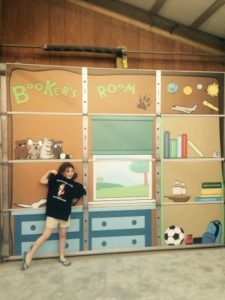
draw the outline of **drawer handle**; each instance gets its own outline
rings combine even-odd
[[[107,226],[107,222],[105,221],[103,221],[102,224],[103,227],[106,227]]]
[[[31,225],[30,228],[32,231],[36,230],[36,226],[35,225]]]
[[[101,243],[104,248],[107,244],[107,243],[108,242],[104,241]]]
[[[132,225],[136,225],[137,223],[137,221],[136,220],[132,220]]]
[[[137,244],[137,240],[135,239],[133,239],[132,242],[133,245],[136,245]]]

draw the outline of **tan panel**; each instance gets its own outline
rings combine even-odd
[[[149,74],[147,75],[143,75],[139,74],[133,75],[126,74],[122,75],[115,75],[106,74],[102,75],[89,75],[89,81],[88,85],[89,89],[89,111],[96,113],[134,113],[142,114],[151,113],[155,113],[155,76]]]
[[[206,230],[209,222],[217,219],[223,222],[222,217],[222,204],[214,204],[184,205],[173,205],[164,207],[164,227],[163,225],[164,231],[171,225],[176,225],[181,227],[184,231],[186,236],[189,234],[193,234],[194,237],[201,237]]]
[[[38,67],[32,71],[20,69],[15,69],[11,72],[10,81],[10,85],[11,111],[30,111],[53,112],[82,112],[81,92],[82,94],[81,85],[81,75],[71,71],[53,69],[49,68],[49,70],[42,71]]]
[[[218,79],[214,77],[190,76],[181,75],[179,76],[162,76],[162,113],[173,113],[177,114],[181,112],[172,109],[171,107],[176,105],[183,106],[190,108],[197,104],[197,108],[194,114],[218,114],[218,111],[213,110],[202,104],[205,100],[214,105],[217,109],[219,106],[219,94],[210,96],[207,91],[208,87],[210,92],[210,87],[212,84],[217,85],[220,89]],[[176,83],[178,88],[177,92],[171,93],[168,91],[170,83]],[[213,90],[216,88],[212,88]]]
[[[38,163],[16,164],[12,165],[12,207],[19,207],[14,204],[18,203],[27,204],[31,204],[36,201],[38,201],[42,198],[46,198],[47,192],[47,187],[39,182],[41,177],[49,170],[56,169],[60,166],[61,162],[55,163],[43,163]],[[82,183],[82,163],[73,163],[75,169],[79,176],[76,180]]]
[[[177,179],[178,180],[186,184],[187,191],[187,195],[191,196],[190,200],[186,203],[193,202],[195,197],[200,196],[201,186],[202,182],[219,182],[223,181],[222,173],[221,162],[204,161],[200,162],[179,162],[164,162],[163,181],[163,196],[165,195],[167,196],[172,194],[172,187]],[[164,202],[174,203],[171,199],[164,198]],[[186,210],[190,208],[190,206],[184,206]]]
[[[178,135],[186,133],[188,138],[202,153],[204,157],[212,157],[213,151],[220,152],[221,154],[220,145],[220,135],[219,122],[219,118],[215,117],[183,117],[185,118],[177,117],[164,117],[163,120],[163,129],[162,133],[164,130],[170,131],[170,139],[176,139]],[[200,157],[188,144],[188,157]]]
[[[48,140],[63,141],[62,147],[64,153],[72,155],[73,159],[82,159],[82,121],[81,117],[75,116],[50,116],[14,115],[12,118],[13,131],[13,135],[12,139],[13,149],[10,150],[9,156],[11,159],[15,157],[13,153],[16,145],[16,141],[31,139],[34,141],[39,141],[40,139],[43,143],[45,136]]]

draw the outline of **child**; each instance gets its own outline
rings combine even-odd
[[[87,193],[81,184],[74,181],[77,176],[74,170],[74,166],[70,162],[66,162],[61,164],[57,172],[56,170],[50,170],[40,179],[40,183],[48,185],[48,191],[46,209],[46,220],[45,229],[42,235],[37,239],[32,248],[29,252],[25,252],[23,258],[22,270],[26,270],[30,265],[33,257],[40,246],[48,239],[49,239],[54,229],[59,226],[59,262],[64,266],[68,266],[72,263],[66,259],[64,253],[65,250],[66,234],[70,222],[69,218],[71,213],[71,206],[75,204],[75,202]]]

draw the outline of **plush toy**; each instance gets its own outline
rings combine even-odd
[[[41,150],[43,143],[41,140],[37,141],[33,141],[33,140],[29,138],[27,141],[29,147],[28,154],[28,158],[31,159],[39,159],[40,157]]]
[[[28,147],[27,140],[17,140],[19,141],[15,141],[15,147],[14,151],[15,159],[27,159],[28,157]]]
[[[43,141],[43,142],[40,152],[40,158],[43,159],[52,159],[54,158],[53,149],[53,144],[52,140],[48,140],[46,136]]]
[[[52,140],[53,144],[53,149],[52,147],[53,154],[55,159],[68,159],[72,158],[72,155],[66,154],[63,152],[63,148],[62,147],[63,141]]]

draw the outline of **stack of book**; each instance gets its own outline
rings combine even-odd
[[[189,139],[188,141],[188,137],[186,133],[182,133],[181,135],[178,135],[176,139],[171,139],[170,136],[170,131],[164,131],[164,149],[163,147],[164,153],[164,158],[187,158],[187,148],[188,144],[200,157],[203,157],[203,153],[198,149],[196,145],[194,145]]]
[[[201,187],[200,196],[196,197],[195,200],[197,202],[221,202],[223,199],[223,189],[222,182],[203,182],[201,185]]]

